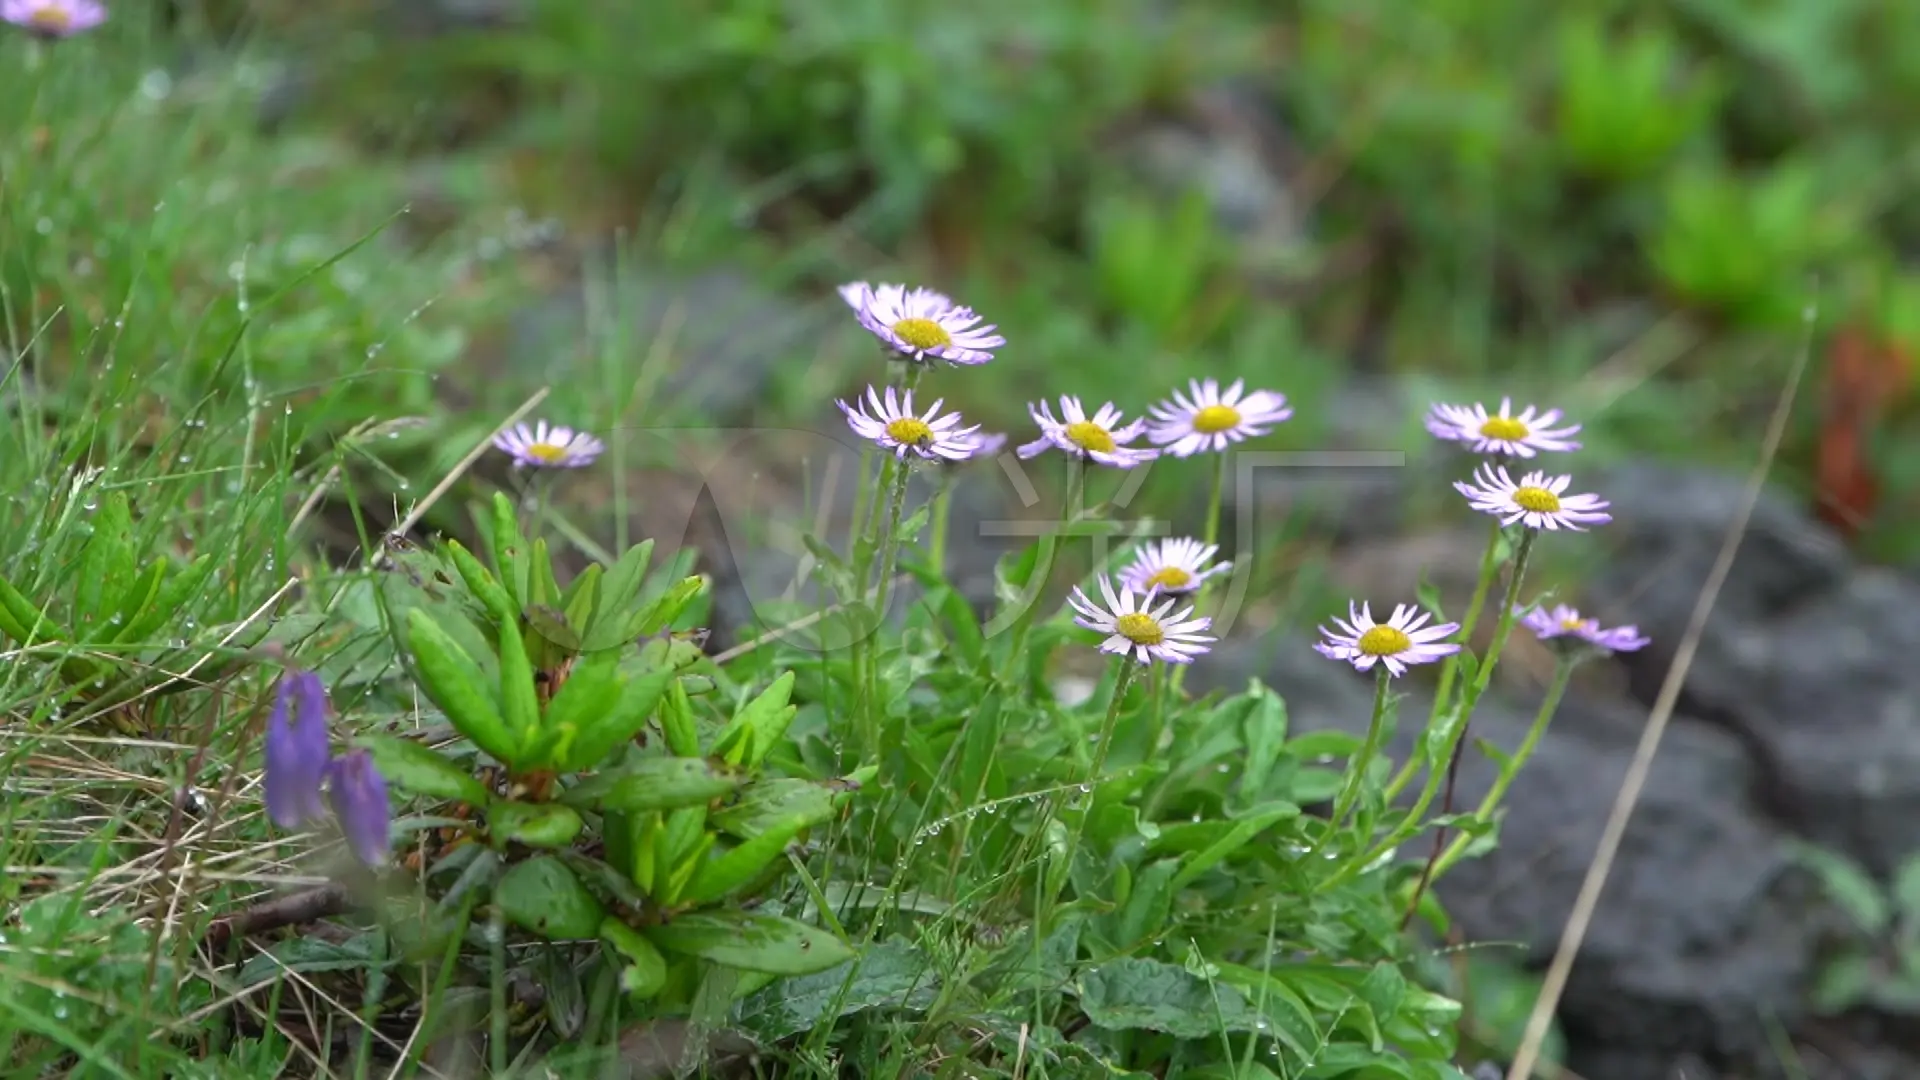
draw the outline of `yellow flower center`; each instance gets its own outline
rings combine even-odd
[[[1105,428],[1090,421],[1082,421],[1067,425],[1065,430],[1068,439],[1087,452],[1112,453],[1117,447],[1111,433]]]
[[[1213,434],[1234,429],[1240,425],[1242,417],[1238,410],[1222,403],[1203,407],[1194,414],[1192,422],[1196,431],[1206,434]]]
[[[564,459],[568,452],[565,446],[551,443],[535,442],[527,445],[524,450],[528,455],[544,462],[556,462]]]
[[[888,423],[885,428],[887,435],[895,441],[904,445],[920,446],[931,440],[933,434],[929,425],[919,419],[911,417],[902,417]]]
[[[1587,621],[1577,618],[1566,618],[1561,621],[1562,629],[1569,631],[1577,631],[1583,628]]]
[[[1151,616],[1139,613],[1120,615],[1115,621],[1115,631],[1137,645],[1151,646],[1161,644],[1165,636],[1161,625]]]
[[[1482,436],[1492,439],[1515,442],[1525,439],[1531,433],[1527,425],[1516,419],[1503,416],[1496,416],[1490,418],[1481,425],[1479,432]]]
[[[1145,584],[1150,587],[1157,586],[1164,590],[1173,590],[1183,588],[1191,582],[1193,576],[1183,568],[1169,565],[1146,579]]]
[[[891,327],[893,334],[902,341],[917,350],[926,351],[952,344],[952,337],[943,326],[931,319],[911,317],[899,320]]]
[[[1396,655],[1412,648],[1412,641],[1406,633],[1389,625],[1376,625],[1361,635],[1357,642],[1358,649],[1365,655],[1379,657]]]
[[[71,25],[71,17],[67,11],[54,4],[45,4],[33,11],[28,18],[34,27],[52,31],[66,30]]]
[[[1515,504],[1528,511],[1538,513],[1558,513],[1561,508],[1561,502],[1553,492],[1539,487],[1523,486],[1517,488],[1512,496]]]

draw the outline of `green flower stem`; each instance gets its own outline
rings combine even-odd
[[[1454,640],[1464,646],[1469,644],[1500,564],[1498,556],[1503,530],[1498,518],[1492,520],[1489,539],[1483,554],[1475,587],[1467,611]],[[1446,712],[1461,662],[1458,653],[1444,661],[1426,729],[1430,730]],[[1389,801],[1398,796],[1417,773],[1423,761],[1423,754],[1413,753],[1388,785],[1386,790]]]
[[[1059,532],[1049,532],[1039,538],[1039,547],[1033,569],[1024,588],[1024,607],[1016,616],[1009,629],[1011,636],[1004,681],[1010,683],[1023,660],[1027,635],[1033,622],[1040,597],[1051,577],[1059,541]],[[1069,525],[1080,518],[1083,507],[1086,478],[1086,461],[1078,455],[1068,455],[1066,492],[1062,510],[1062,525]]]
[[[1450,812],[1451,795],[1473,708],[1489,683],[1493,669],[1511,633],[1520,591],[1537,531],[1527,529],[1517,546],[1504,597],[1504,609],[1497,623],[1494,638],[1472,685],[1466,688],[1458,707],[1454,733],[1449,737],[1443,751],[1446,767],[1441,769],[1438,757],[1434,758],[1427,779],[1415,804],[1388,836],[1322,882],[1327,886],[1348,879],[1362,867],[1372,864],[1415,834],[1443,784],[1446,792],[1441,813]],[[1410,763],[1421,759],[1421,754],[1410,755]],[[1389,788],[1389,799],[1399,793]]]
[[[1390,681],[1392,677],[1385,664],[1378,664],[1374,702],[1367,733],[1357,756],[1350,761],[1345,782],[1338,796],[1330,820],[1330,828],[1337,830],[1357,800],[1364,785],[1365,776],[1378,752],[1383,738],[1387,710],[1390,698]]]
[[[905,462],[896,463],[893,483],[889,498],[885,530],[881,538],[882,556],[881,571],[877,586],[877,598],[875,606],[876,631],[884,616],[891,594],[893,576],[901,543],[898,532],[904,509],[911,473]]]
[[[1530,759],[1556,711],[1570,682],[1571,672],[1576,665],[1574,660],[1563,658],[1557,666],[1554,677],[1544,700],[1520,746],[1501,768],[1498,776],[1474,813],[1473,820],[1477,825],[1488,825],[1514,780]],[[1464,833],[1454,839],[1436,863],[1431,876],[1435,881],[1463,857],[1472,840],[1471,835]]]
[[[1224,492],[1230,470],[1229,453],[1223,450],[1217,455],[1218,461],[1209,500],[1204,537],[1204,544],[1211,545],[1217,544],[1223,508]],[[1195,598],[1195,612],[1202,614],[1210,614],[1209,601],[1216,576],[1203,582]],[[1189,665],[1181,665],[1172,674],[1170,681],[1171,692],[1177,695],[1182,688]]]
[[[1140,665],[1128,656],[1117,658],[1116,679],[1092,762],[1082,778],[1080,787],[1087,789],[1097,782],[1104,768],[1126,697]],[[1086,820],[1091,814],[1092,795],[1089,790],[1086,801],[1087,805],[1071,824],[1065,849],[1067,859],[1072,858],[1083,832]],[[1036,912],[1034,925],[1040,933],[1044,933],[1051,910],[1058,899],[1058,889],[1044,887],[1041,892],[1042,903]],[[1066,875],[1062,875],[1061,884],[1064,888]],[[1044,836],[1044,827],[1038,834]]]
[[[953,467],[948,465],[940,465],[938,486],[932,510],[930,550],[931,565],[942,581],[946,580],[946,555],[953,487]]]

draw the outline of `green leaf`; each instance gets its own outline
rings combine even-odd
[[[910,943],[892,938],[867,949],[857,960],[817,973],[783,980],[743,1000],[737,1009],[740,1026],[767,1045],[818,1027],[830,1027],[839,1019],[876,1008],[922,1011],[931,1006],[939,990],[939,977],[924,954]]]
[[[554,857],[542,855],[517,864],[506,871],[495,887],[494,900],[507,920],[520,927],[554,941],[585,939],[596,937],[606,916],[601,904],[566,865]]]
[[[669,810],[701,805],[731,792],[743,784],[745,777],[705,759],[689,758],[650,757],[595,775],[564,791],[560,800],[570,805],[608,812],[632,813],[653,810]]]
[[[709,818],[714,827],[742,839],[749,839],[772,830],[782,829],[794,821],[802,829],[831,820],[836,815],[838,806],[850,796],[850,791],[834,791],[819,782],[790,778],[755,781],[741,790],[738,801],[713,813]]]
[[[537,848],[560,848],[572,842],[582,831],[584,823],[578,812],[568,806],[552,803],[530,803],[515,801],[496,801],[486,809],[489,831],[498,840],[514,842]]]
[[[1284,749],[1289,725],[1287,710],[1281,698],[1255,680],[1245,695],[1254,699],[1254,707],[1247,713],[1242,725],[1242,734],[1245,745],[1245,757],[1242,764],[1238,790],[1244,805],[1249,805],[1261,796]]]
[[[469,590],[500,623],[513,621],[518,613],[518,606],[501,582],[489,571],[463,546],[451,538],[444,543],[447,554]]]
[[[136,616],[130,616],[114,639],[118,644],[142,641],[180,614],[199,594],[215,568],[215,557],[210,553],[202,555],[165,582],[150,605]]]
[[[655,545],[651,539],[627,550],[603,578],[593,620],[583,627],[582,652],[594,652],[627,644],[625,630],[635,615],[634,608],[646,578],[646,573]]]
[[[1819,877],[1830,897],[1856,924],[1862,932],[1870,936],[1877,936],[1888,927],[1892,916],[1891,906],[1878,885],[1863,868],[1840,853],[1811,844],[1795,842],[1790,847],[1799,860]]]
[[[797,711],[789,702],[795,679],[794,673],[789,670],[776,679],[765,691],[742,707],[716,741],[711,753],[731,764],[756,767],[776,741],[783,736]]]
[[[422,689],[447,717],[454,727],[495,759],[510,766],[514,764],[520,740],[508,728],[495,701],[494,694],[478,664],[443,630],[431,614],[418,607],[408,611],[408,642]]]
[[[114,629],[109,639],[112,643],[121,641],[129,626],[136,624],[158,596],[168,565],[165,556],[152,560],[147,569],[134,578],[123,595],[116,600],[114,609],[107,621]],[[203,560],[211,561],[209,556],[202,556]]]
[[[618,653],[608,652],[588,657],[577,663],[558,692],[548,701],[537,747],[529,749],[527,767],[534,768],[565,761],[570,755],[582,729],[607,713],[618,700],[622,687],[617,677],[619,658]]]
[[[132,523],[128,501],[124,492],[115,490],[103,497],[92,521],[92,531],[82,547],[75,586],[74,628],[83,640],[103,640],[113,635],[105,630],[113,608],[125,595],[138,571],[135,553],[132,549]]]
[[[13,587],[4,577],[0,575],[0,629],[18,643],[71,641],[71,635]]]
[[[590,768],[600,764],[614,749],[630,741],[646,727],[661,696],[675,676],[673,671],[657,671],[630,678],[620,685],[612,704],[605,710],[567,719],[576,729],[571,747],[561,749],[560,769],[570,772]]]
[[[668,628],[705,587],[705,580],[698,576],[689,576],[673,585],[651,605],[634,613],[627,625],[627,639],[634,639],[657,634]]]
[[[600,564],[594,563],[586,567],[569,585],[561,598],[560,606],[568,624],[575,632],[575,639],[570,647],[577,651],[580,647],[581,636],[595,621],[600,602],[602,581],[604,570]]]
[[[1896,908],[1903,918],[1910,923],[1920,922],[1920,853],[1907,858],[1897,869],[1890,893]]]
[[[647,930],[647,935],[664,950],[700,958],[740,970],[780,975],[805,975],[823,971],[851,960],[855,954],[851,947],[827,931],[783,917],[739,911],[693,912]]]
[[[477,779],[436,751],[416,741],[377,734],[368,734],[355,739],[356,744],[368,750],[381,775],[402,790],[413,794],[462,802],[476,807],[485,805],[489,797],[486,788]]]
[[[646,937],[610,915],[600,926],[600,936],[626,964],[620,975],[621,989],[638,1000],[648,1000],[657,995],[665,986],[668,974],[666,961],[656,946]]]
[[[517,610],[528,602],[529,591],[526,542],[520,530],[512,502],[505,493],[496,492],[494,496],[491,536],[492,554],[501,582],[513,600]]]
[[[1268,804],[1251,812],[1246,818],[1236,821],[1229,833],[1205,849],[1191,855],[1185,860],[1170,886],[1171,891],[1178,892],[1279,821],[1299,816],[1301,809],[1293,803],[1280,802]]]
[[[536,652],[545,655],[555,650],[563,654],[576,652],[579,648],[580,634],[564,611],[544,604],[532,604],[525,609],[526,622],[533,633],[527,645]]]
[[[703,905],[721,899],[755,878],[780,857],[788,845],[810,823],[799,819],[792,819],[781,823],[738,845],[717,858],[706,861],[700,866],[679,898],[683,902]]]
[[[508,620],[499,626],[500,697],[503,718],[508,731],[512,732],[517,746],[527,747],[539,733],[541,717],[532,665],[516,620]]]
[[[1235,987],[1223,981],[1211,983],[1179,966],[1139,957],[1120,957],[1083,974],[1079,981],[1080,1008],[1094,1025],[1107,1030],[1150,1030],[1186,1039],[1200,1039],[1226,1032],[1264,1031],[1267,1025]]]

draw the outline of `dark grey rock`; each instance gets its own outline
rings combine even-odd
[[[1751,1068],[1772,1057],[1768,1023],[1796,1024],[1822,930],[1821,903],[1812,881],[1794,862],[1787,835],[1754,813],[1747,801],[1751,767],[1737,741],[1705,727],[1678,723],[1668,730],[1568,984],[1560,1012],[1574,1066],[1586,1080],[1642,1080],[1689,1052]],[[1460,864],[1437,889],[1469,940],[1518,943],[1528,965],[1542,966],[1550,959],[1586,873],[1639,736],[1640,716],[1598,703],[1569,700],[1510,792],[1498,848],[1485,858]],[[1474,721],[1475,735],[1512,750],[1529,723],[1522,712],[1484,708]],[[1497,773],[1494,764],[1471,752],[1461,765],[1459,805],[1474,806]]]

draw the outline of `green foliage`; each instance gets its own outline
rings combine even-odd
[[[1896,1015],[1920,1015],[1920,854],[1908,857],[1883,884],[1864,868],[1836,852],[1808,844],[1796,848],[1802,864],[1812,871],[1837,909],[1846,917],[1847,925],[1833,936],[1833,947],[1820,972],[1813,994],[1815,1006],[1829,1015],[1865,1007]]]

